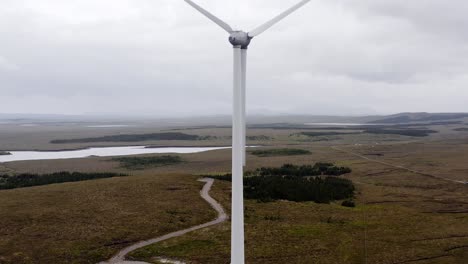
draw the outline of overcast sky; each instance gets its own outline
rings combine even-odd
[[[158,116],[230,114],[231,110],[232,78],[232,52],[227,33],[201,15],[182,0],[0,0],[0,113],[44,113],[67,114],[104,113],[153,114]],[[341,114],[383,114],[407,111],[450,112],[468,112],[468,0],[312,0],[308,5],[252,41],[249,49],[248,102],[248,113]],[[195,0],[201,5],[238,29],[251,30],[299,0]]]

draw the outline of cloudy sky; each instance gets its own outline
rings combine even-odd
[[[88,113],[149,114],[160,116],[230,114],[231,108],[232,51],[225,32],[180,0],[0,0],[0,113],[35,113],[80,114]],[[248,109],[250,113],[279,113],[355,115],[360,114],[383,114],[408,111],[451,112],[468,112],[468,0],[312,0],[309,4],[254,40],[249,48]],[[246,30],[253,29],[293,4],[298,0],[195,0],[200,4],[236,28]]]

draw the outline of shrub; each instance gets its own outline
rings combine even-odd
[[[341,205],[345,207],[349,207],[354,208],[356,206],[354,201],[352,200],[346,200],[342,202]]]

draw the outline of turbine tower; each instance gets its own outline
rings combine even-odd
[[[246,161],[246,84],[247,50],[252,39],[265,31],[310,1],[311,0],[303,0],[264,24],[249,32],[235,30],[225,22],[220,19],[190,0],[183,0],[205,16],[229,33],[229,41],[233,46],[234,50],[233,101],[232,138],[232,196],[231,219],[231,264],[244,264],[245,257],[244,252],[244,226],[243,181],[243,167]]]

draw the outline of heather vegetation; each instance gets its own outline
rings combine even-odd
[[[201,137],[197,135],[192,135],[183,133],[175,132],[167,132],[165,133],[161,133],[139,134],[127,134],[106,136],[89,138],[69,139],[61,139],[53,140],[49,143],[55,144],[78,143],[86,143],[109,142],[134,142],[149,141],[172,140],[189,140],[187,141],[203,140],[209,137]]]
[[[293,149],[285,148],[283,149],[275,149],[257,150],[251,151],[250,154],[260,157],[264,157],[281,156],[286,156],[305,155],[310,154],[311,152],[307,150],[299,149]]]
[[[163,156],[139,157],[121,157],[113,158],[112,161],[116,161],[120,162],[120,166],[127,169],[132,169],[137,170],[144,169],[148,167],[158,167],[177,164],[184,162],[180,156],[166,155]]]
[[[118,177],[127,176],[123,174],[111,173],[96,173],[64,172],[57,172],[59,173],[45,174],[19,174],[11,176],[7,175],[0,175],[0,189],[11,189],[44,185],[58,183],[73,182],[106,178]]]

